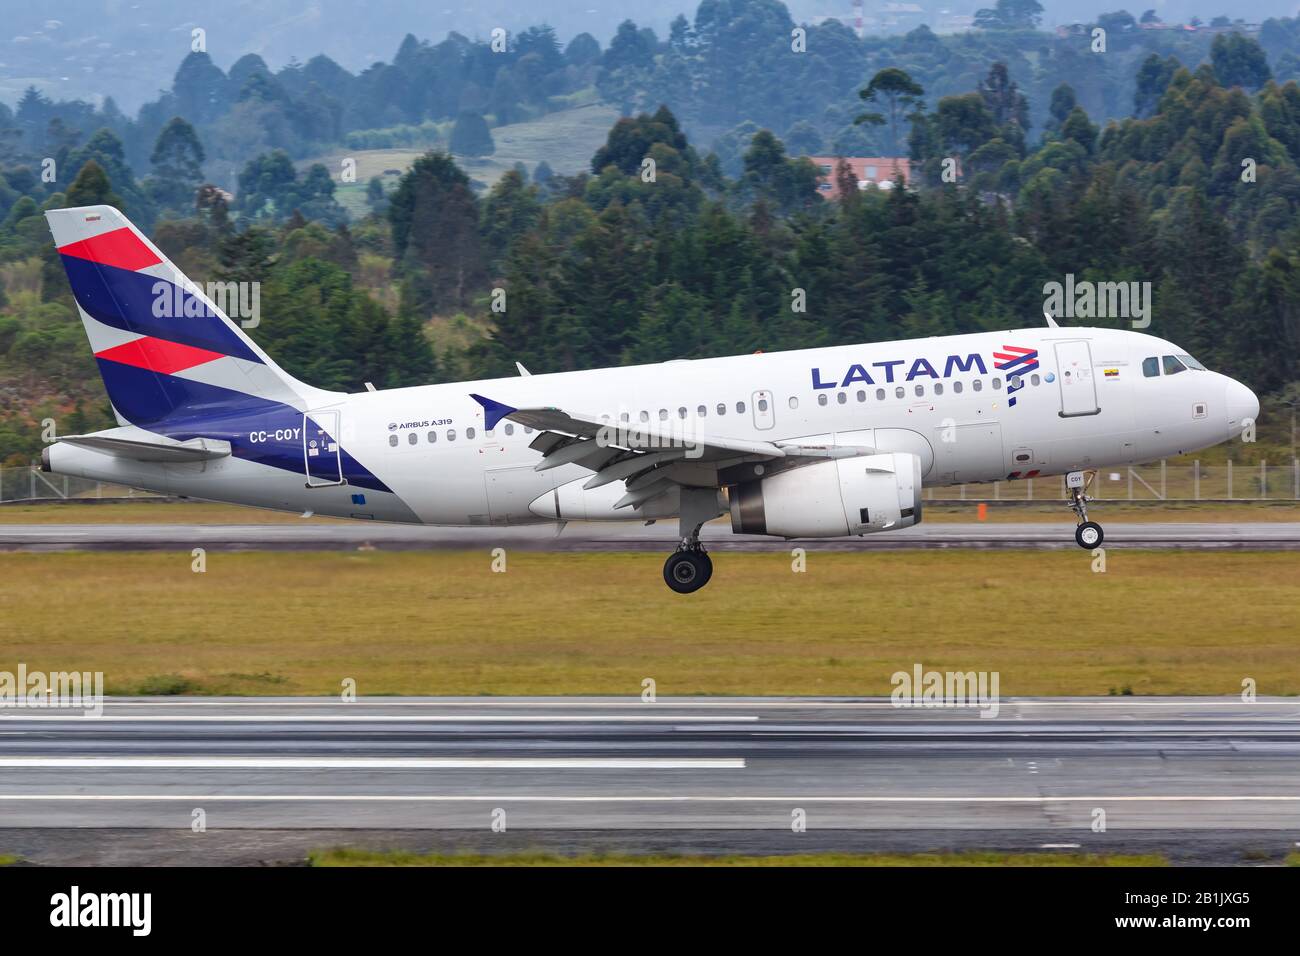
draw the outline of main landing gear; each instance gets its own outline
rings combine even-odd
[[[692,593],[707,584],[712,575],[713,567],[711,559],[696,537],[693,542],[688,539],[684,541],[677,551],[668,557],[664,567],[664,578],[669,587],[677,593]]]
[[[677,549],[665,562],[664,579],[670,589],[677,593],[688,594],[701,589],[710,580],[713,570],[712,561],[700,542],[700,532],[704,523],[721,513],[717,489],[682,487],[680,493],[679,527],[680,541]]]
[[[1070,472],[1065,479],[1071,496],[1071,508],[1079,519],[1075,534],[1077,544],[1084,549],[1091,550],[1100,546],[1104,539],[1104,532],[1101,525],[1088,519],[1087,502],[1092,500],[1085,492],[1089,479],[1083,472]]]

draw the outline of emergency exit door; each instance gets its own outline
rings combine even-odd
[[[1060,417],[1070,417],[1092,415],[1099,413],[1096,386],[1090,352],[1090,344],[1086,341],[1058,342],[1055,347],[1057,362],[1061,406]]]
[[[340,412],[336,410],[319,410],[303,413],[303,440],[304,467],[308,487],[319,487],[343,484],[339,439],[340,431]]]

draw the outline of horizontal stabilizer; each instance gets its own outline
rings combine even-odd
[[[181,442],[151,442],[93,435],[58,437],[58,442],[90,449],[99,452],[143,462],[190,462],[211,460],[231,455],[231,444],[227,441],[200,437]]]

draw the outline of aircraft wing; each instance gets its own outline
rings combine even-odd
[[[475,394],[471,396],[484,408],[485,428],[492,430],[503,418],[534,429],[539,433],[529,446],[543,455],[535,470],[542,471],[572,463],[596,473],[583,486],[588,490],[623,479],[629,492],[615,507],[638,505],[668,490],[673,484],[712,487],[719,486],[718,472],[735,464],[783,459],[792,466],[797,460],[847,457],[871,451],[851,446],[819,445],[757,441],[704,434],[688,429],[673,429],[670,423],[640,423],[601,421],[596,416],[580,414],[553,407],[516,408]]]

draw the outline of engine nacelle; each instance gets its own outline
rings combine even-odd
[[[768,477],[741,483],[731,488],[730,507],[733,532],[792,537],[834,537],[894,530],[919,523],[922,515],[922,463],[916,454],[890,453],[828,460],[783,471]]]

